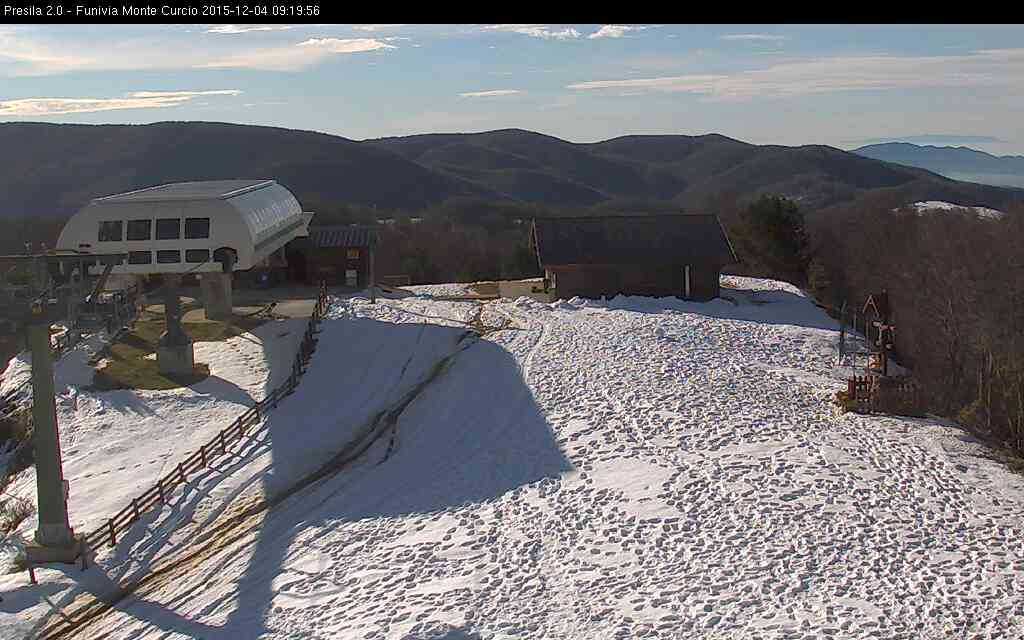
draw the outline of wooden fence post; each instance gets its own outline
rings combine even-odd
[[[159,479],[157,484],[159,495],[160,501],[162,504],[166,502],[164,489],[163,482],[162,478]]]
[[[116,545],[116,533],[113,519],[112,518],[108,520],[110,544],[111,548]]]
[[[208,465],[208,461],[206,449],[206,445],[202,445],[200,449],[200,454],[203,467],[206,468]]]
[[[178,463],[177,470],[179,475],[180,483],[184,484],[187,482],[185,474],[182,463]]]
[[[222,429],[219,433],[218,437],[222,455],[226,453],[226,445],[225,441],[224,430]]]

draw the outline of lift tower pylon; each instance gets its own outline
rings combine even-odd
[[[50,336],[50,325],[67,317],[68,301],[55,294],[60,289],[53,280],[54,274],[76,264],[80,273],[85,274],[87,264],[101,263],[107,267],[105,274],[109,274],[110,268],[126,259],[126,254],[86,254],[66,252],[17,256],[0,256],[0,263],[22,265],[30,277],[29,282],[18,289],[24,294],[19,297],[7,295],[7,275],[0,276],[0,291],[3,295],[0,318],[21,328],[32,357],[31,381],[32,389],[33,450],[37,482],[38,526],[33,543],[26,545],[25,551],[29,561],[34,564],[50,562],[74,562],[81,552],[81,544],[70,524],[68,510],[69,486],[63,475],[55,399],[53,354]],[[77,296],[81,290],[76,284],[71,295]],[[83,302],[75,299],[76,306]]]

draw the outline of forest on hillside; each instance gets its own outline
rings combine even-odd
[[[958,421],[1016,458],[1015,464],[1024,470],[1024,339],[1024,213],[1020,206],[1000,219],[983,219],[967,208],[923,215],[888,198],[880,197],[817,217],[806,218],[795,204],[782,198],[768,198],[728,215],[733,238],[749,272],[787,279],[803,286],[822,304],[834,311],[844,304],[861,307],[869,294],[887,290],[896,331],[895,348],[898,361],[912,370],[912,376],[922,390],[926,411]]]

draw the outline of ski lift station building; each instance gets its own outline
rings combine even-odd
[[[57,249],[87,253],[126,253],[126,260],[112,269],[114,275],[182,274],[199,273],[208,317],[222,317],[231,310],[231,272],[247,270],[261,264],[295,238],[308,236],[308,225],[314,214],[304,213],[293,193],[273,180],[222,180],[172,183],[94,199],[66,223],[59,237]]]

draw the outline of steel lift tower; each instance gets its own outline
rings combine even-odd
[[[73,311],[84,302],[79,299],[82,289],[76,286],[58,288],[52,276],[73,269],[76,265],[80,274],[86,274],[87,265],[98,263],[105,265],[104,275],[100,276],[88,299],[93,299],[101,291],[111,268],[125,259],[125,254],[44,254],[20,256],[0,256],[0,264],[15,265],[30,280],[15,291],[6,285],[0,317],[22,330],[32,357],[31,381],[33,393],[32,403],[33,445],[37,484],[39,526],[34,535],[34,543],[26,546],[26,554],[33,564],[58,561],[73,562],[81,552],[80,543],[70,525],[67,505],[69,486],[63,475],[54,393],[53,353],[50,338],[50,325],[67,317],[69,308]]]

